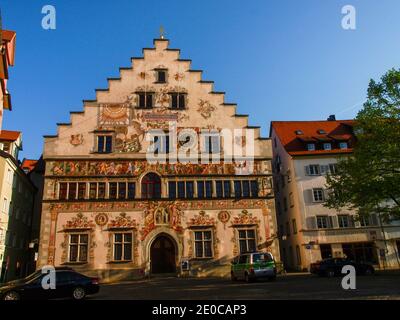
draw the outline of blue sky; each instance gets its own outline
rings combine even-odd
[[[238,113],[249,114],[250,125],[261,125],[263,135],[268,136],[270,120],[311,120],[326,119],[329,114],[336,114],[339,119],[353,118],[361,107],[370,78],[377,79],[390,68],[399,68],[400,58],[400,0],[271,0],[249,1],[220,0],[200,1],[169,0],[157,1],[117,0],[111,1],[67,0],[0,0],[3,19],[3,28],[17,31],[16,65],[10,71],[9,89],[12,95],[13,111],[5,114],[4,129],[23,130],[24,148],[23,157],[38,158],[43,150],[43,135],[56,133],[56,122],[69,122],[69,112],[82,110],[82,99],[95,99],[95,88],[107,88],[107,77],[119,77],[118,67],[130,66],[130,56],[141,56],[143,47],[151,47],[153,38],[158,37],[159,26],[163,25],[172,48],[180,48],[182,57],[194,60],[191,68],[204,70],[203,79],[215,81],[215,90],[226,92],[225,101],[238,103]],[[357,30],[344,30],[341,26],[341,8],[348,3],[357,9]],[[57,30],[43,30],[41,8],[48,4],[54,5],[57,11]]]

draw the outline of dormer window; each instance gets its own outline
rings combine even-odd
[[[303,135],[303,131],[299,130],[296,130],[295,133],[297,135]]]
[[[324,143],[323,146],[324,150],[332,150],[332,148],[331,143]]]
[[[348,143],[346,142],[340,142],[339,144],[339,148],[342,149],[348,149]]]
[[[149,109],[153,107],[153,93],[149,93],[141,92],[142,93],[138,93],[138,107],[141,108],[145,108]]]
[[[313,143],[308,143],[307,146],[307,150],[310,151],[315,151],[315,144]]]
[[[156,70],[156,82],[159,83],[166,83],[167,81],[167,70],[165,69],[160,69]]]
[[[181,110],[185,109],[186,95],[187,94],[181,93],[172,93],[170,94],[171,98],[171,109],[180,110]]]
[[[316,132],[318,132],[318,134],[326,134],[326,131],[322,129],[320,129]]]

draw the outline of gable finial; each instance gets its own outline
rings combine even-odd
[[[164,39],[164,37],[165,31],[163,26],[161,25],[159,29],[160,35],[160,39]]]

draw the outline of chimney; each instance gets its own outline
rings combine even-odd
[[[334,115],[330,115],[327,120],[328,121],[336,121],[336,116]]]

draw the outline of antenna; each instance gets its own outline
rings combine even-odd
[[[163,26],[161,25],[159,29],[160,35],[160,39],[164,39],[165,31]]]

